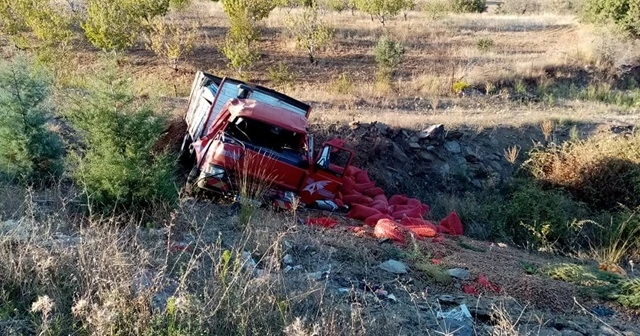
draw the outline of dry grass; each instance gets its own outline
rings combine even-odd
[[[636,187],[640,178],[640,136],[633,134],[626,136],[614,136],[610,134],[603,134],[587,140],[581,141],[568,142],[561,145],[552,144],[547,147],[536,148],[531,154],[530,158],[526,164],[533,176],[543,182],[553,186],[564,188],[572,193],[579,199],[596,208],[610,209],[622,205],[634,208],[640,205],[639,191]]]
[[[196,218],[187,204],[157,229],[144,229],[137,223],[128,223],[126,218],[100,218],[84,220],[81,225],[63,213],[43,214],[38,204],[27,202],[27,213],[17,220],[0,222],[0,283],[3,300],[1,332],[5,334],[62,334],[78,332],[99,335],[143,335],[208,334],[265,335],[278,334],[303,320],[313,316],[315,327],[322,328],[324,334],[360,334],[365,326],[351,323],[354,316],[331,308],[331,298],[324,294],[321,282],[296,283],[294,287],[282,278],[280,263],[283,243],[281,234],[272,235],[269,242],[260,246],[260,230],[255,230],[253,220],[236,236],[219,236],[210,231],[211,221],[217,218]],[[281,227],[292,224],[271,219],[268,223]]]

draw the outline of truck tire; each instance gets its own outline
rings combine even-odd
[[[191,170],[188,176],[187,175],[187,179],[185,187],[185,193],[188,195],[196,196],[198,194],[199,188],[197,185],[197,179],[200,174],[199,168],[195,165],[194,165]]]
[[[192,141],[191,136],[187,133],[184,137],[181,147],[180,152],[178,159],[179,163],[184,164],[182,165],[188,166],[193,165],[195,161],[195,157],[194,152],[193,154],[190,147],[192,143]]]

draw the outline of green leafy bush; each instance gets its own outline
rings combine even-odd
[[[270,13],[279,3],[275,0],[222,0],[223,9],[232,20],[237,17],[243,18],[246,17],[253,21],[258,21],[267,17]]]
[[[640,1],[636,0],[587,0],[584,10],[584,16],[586,20],[598,23],[612,23],[626,31],[634,35],[640,35]]]
[[[535,183],[521,181],[511,195],[505,206],[504,218],[510,235],[516,244],[523,245],[528,245],[533,248],[565,248],[575,246],[578,232],[584,224],[581,220],[589,217],[589,212],[583,204],[575,201],[562,190],[545,190]]]
[[[452,7],[453,11],[460,13],[481,13],[485,11],[487,7],[485,0],[453,0]]]
[[[66,45],[73,36],[72,25],[72,19],[70,13],[64,9],[64,6],[54,5],[49,2],[26,0],[15,0],[0,2],[0,26],[3,31],[14,37],[14,43],[27,37],[25,33],[31,33],[39,40],[50,46],[55,45]],[[33,46],[23,41],[25,47]]]
[[[307,53],[310,63],[315,63],[315,55],[318,49],[324,48],[330,42],[333,37],[333,32],[331,28],[327,26],[319,16],[318,10],[317,6],[312,6],[307,8],[298,15],[290,17],[287,21],[288,30],[295,40],[297,48],[305,50]]]
[[[74,178],[85,192],[90,204],[102,209],[121,207],[134,209],[159,203],[176,201],[177,193],[174,177],[175,161],[163,151],[154,147],[165,127],[165,119],[154,114],[153,108],[147,103],[141,102],[133,95],[130,82],[117,74],[115,65],[112,61],[89,79],[84,93],[75,100],[75,106],[66,114],[83,139],[85,149],[71,156],[75,167]]]
[[[387,18],[397,16],[400,12],[409,3],[405,0],[355,0],[355,7],[359,10],[368,14],[372,17],[377,17],[384,26]]]
[[[476,45],[478,49],[479,50],[485,52],[486,52],[492,49],[494,45],[494,43],[493,39],[486,37],[488,38],[482,38],[477,41]]]
[[[393,73],[402,61],[404,56],[405,50],[403,44],[385,35],[379,38],[374,51],[376,61],[378,68],[378,80],[383,81],[390,80],[393,75]]]
[[[170,4],[170,0],[87,0],[87,11],[86,18],[82,25],[86,38],[98,49],[120,51],[129,48],[135,43],[145,24],[149,23],[154,17],[161,16],[167,13]]]
[[[32,180],[58,176],[62,171],[62,160],[63,148],[59,136],[48,129],[47,123],[52,115],[51,89],[52,81],[50,75],[25,58],[19,58],[9,63],[0,61],[0,177]]]
[[[293,73],[285,63],[280,62],[276,65],[272,66],[267,69],[267,75],[269,79],[275,87],[280,88],[286,88],[291,87],[295,84],[296,78],[295,73]]]

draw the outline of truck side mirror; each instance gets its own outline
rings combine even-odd
[[[253,91],[248,85],[244,84],[238,84],[238,91],[237,98],[240,99],[245,99],[249,97]]]

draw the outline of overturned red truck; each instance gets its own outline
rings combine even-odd
[[[387,198],[382,189],[369,179],[367,172],[351,165],[354,153],[344,147],[342,140],[336,139],[323,143],[319,150],[315,153],[313,138],[308,132],[308,120],[311,110],[309,105],[276,91],[260,86],[252,86],[234,79],[217,77],[203,72],[198,72],[194,81],[185,118],[188,128],[182,145],[181,160],[193,165],[187,183],[188,187],[224,195],[231,195],[250,202],[272,204],[279,208],[289,209],[298,201],[305,206],[331,210],[349,206],[348,217],[363,221],[367,225],[374,227],[374,236],[403,242],[405,235],[410,233],[418,237],[433,237],[439,233],[462,234],[463,228],[458,216],[454,211],[437,225],[423,218],[429,213],[430,207],[419,200],[402,195],[395,195]],[[327,226],[336,225],[333,218],[317,218],[310,224]],[[248,183],[257,183],[260,190],[255,193],[249,191]]]
[[[294,201],[299,200],[303,205],[336,208],[334,201],[342,185],[344,176],[354,156],[352,151],[336,144],[324,143],[318,153],[314,152],[313,136],[309,135],[308,126],[311,106],[277,91],[229,78],[222,78],[203,72],[198,72],[193,83],[185,119],[188,129],[182,145],[181,159],[194,164],[188,179],[189,187],[221,194],[237,195],[246,179],[264,180],[265,189],[259,202],[268,201],[280,208],[290,208]]]

